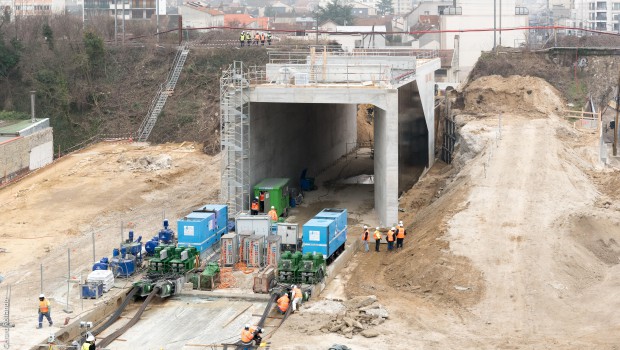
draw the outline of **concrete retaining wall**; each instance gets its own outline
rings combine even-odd
[[[24,137],[18,137],[0,144],[0,179],[9,179],[15,174],[24,170],[33,170],[53,162],[53,137],[52,128],[45,129]],[[31,153],[34,148],[35,153]]]
[[[277,177],[290,177],[292,186],[299,186],[299,177],[303,168],[308,168],[310,175],[316,174],[345,154],[347,143],[355,142],[357,133],[356,116],[356,105],[340,104],[298,104],[276,103],[252,103],[250,108],[251,120],[251,136],[250,140],[251,156],[251,185],[253,186],[264,178]]]

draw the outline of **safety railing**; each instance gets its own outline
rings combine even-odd
[[[269,63],[305,63],[314,56],[317,60],[323,57],[375,57],[375,58],[383,56],[394,57],[414,57],[418,59],[430,59],[439,57],[439,50],[410,49],[406,48],[400,49],[363,49],[361,48],[355,49],[351,52],[340,51],[320,50],[320,46],[317,46],[314,55],[309,50],[295,51],[268,51]]]

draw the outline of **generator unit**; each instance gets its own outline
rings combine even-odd
[[[267,236],[266,245],[265,262],[265,266],[270,266],[277,267],[280,259],[281,245],[282,237],[275,235]]]
[[[276,234],[281,237],[282,250],[292,251],[292,252],[296,251],[298,246],[299,240],[299,224],[295,223],[278,223],[276,226]]]
[[[244,263],[248,263],[247,262],[249,258],[250,246],[250,242],[249,238],[253,236],[255,236],[252,231],[238,231],[239,249],[239,260]]]
[[[233,233],[229,233],[222,236],[221,241],[221,249],[220,258],[223,266],[229,267],[239,262],[239,258],[238,253],[239,252],[237,234]]]
[[[298,281],[299,271],[299,264],[301,260],[302,254],[301,252],[297,252],[293,253],[289,252],[285,252],[281,255],[278,267],[278,281],[282,283],[295,283]]]
[[[303,225],[302,248],[302,253],[321,253],[328,264],[332,261],[345,249],[345,245],[347,233],[347,213],[346,209],[325,209]]]
[[[137,264],[136,263],[136,258],[132,255],[127,255],[124,250],[122,254],[118,248],[114,248],[112,258],[110,262],[110,268],[113,272],[115,276],[122,277],[129,277],[135,273]]]
[[[322,282],[326,274],[326,266],[325,261],[322,254],[308,253],[303,255],[299,269],[300,283],[307,284],[314,284]]]
[[[263,253],[265,238],[264,236],[252,235],[254,236],[250,236],[246,239],[248,250],[248,258],[246,263],[248,267],[261,267],[263,264]]]
[[[255,215],[239,214],[235,219],[235,230],[237,233],[246,232],[254,232],[251,234],[261,235],[266,236],[272,233],[272,225],[271,221],[267,215]]]
[[[217,235],[221,236],[227,233],[228,229],[227,230],[228,220],[228,205],[211,204],[207,204],[194,211],[195,212],[213,213],[215,217],[215,226],[214,228]]]

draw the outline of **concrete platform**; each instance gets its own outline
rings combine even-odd
[[[225,342],[230,343],[237,341],[245,323],[257,323],[259,318],[251,315],[256,314],[262,314],[267,302],[252,302],[224,299],[209,300],[198,296],[183,295],[160,301],[156,299],[152,305],[147,308],[140,321],[119,338],[110,344],[107,348],[117,350],[135,350],[183,349],[192,350],[206,348],[211,345],[217,345]],[[123,316],[122,321],[102,334],[98,338],[102,339],[130,319],[137,307]]]

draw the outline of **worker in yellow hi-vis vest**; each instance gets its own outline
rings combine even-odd
[[[42,325],[43,317],[45,317],[49,323],[50,328],[53,324],[51,317],[51,309],[49,301],[46,299],[44,294],[40,294],[39,296],[38,319],[38,327],[36,328],[42,328]]]

